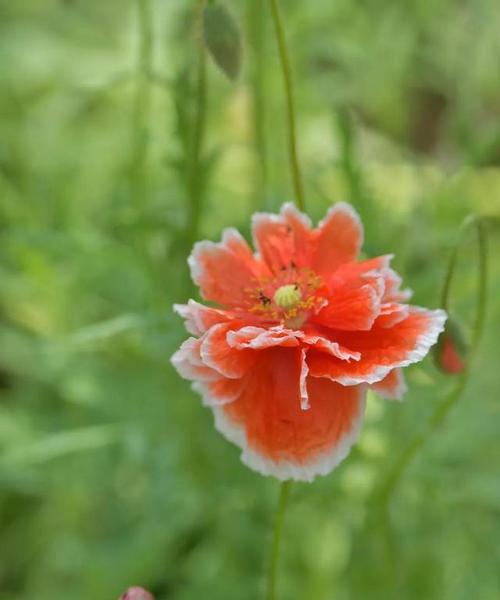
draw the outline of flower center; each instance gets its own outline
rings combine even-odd
[[[274,294],[273,299],[274,303],[281,308],[290,309],[297,305],[302,299],[302,295],[297,285],[293,284],[288,284],[282,286],[278,288]]]
[[[325,304],[328,291],[325,287],[320,277],[310,270],[306,268],[299,269],[292,263],[288,269],[283,269],[269,277],[253,281],[249,287],[244,289],[248,299],[247,311],[267,321],[278,322],[288,327],[299,328],[313,314],[317,313]]]

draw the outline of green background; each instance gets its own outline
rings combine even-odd
[[[211,415],[170,366],[169,358],[187,334],[170,307],[194,295],[185,260],[194,239],[217,239],[223,226],[236,226],[248,237],[251,212],[276,209],[292,197],[287,160],[283,90],[268,4],[262,0],[226,0],[242,31],[243,71],[232,83],[208,60],[206,72],[206,121],[198,160],[192,144],[197,114],[200,36],[196,2],[152,0],[141,30],[138,3],[127,0],[0,0],[0,599],[5,600],[114,600],[130,584],[145,585],[157,598],[251,600],[261,597],[278,485],[250,471],[239,462],[238,451],[214,430]],[[317,220],[337,199],[352,201],[366,223],[365,255],[395,252],[395,265],[415,292],[414,303],[436,308],[448,257],[462,219],[469,213],[500,214],[500,10],[497,0],[315,0],[282,2],[296,82],[299,150],[304,172],[308,212]],[[292,488],[279,581],[282,600],[380,599],[495,600],[500,597],[500,401],[498,332],[500,279],[498,224],[488,227],[490,266],[489,304],[486,327],[467,389],[443,427],[428,439],[393,494],[387,516],[374,501],[373,490],[413,436],[419,433],[455,382],[437,371],[430,360],[406,370],[410,391],[401,405],[370,397],[365,427],[352,455],[328,477]],[[474,239],[466,238],[453,288],[453,307],[466,332],[473,318],[477,273]]]

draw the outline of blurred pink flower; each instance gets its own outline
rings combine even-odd
[[[120,598],[119,600],[154,600],[154,597],[148,591],[141,587],[134,586],[129,588]]]

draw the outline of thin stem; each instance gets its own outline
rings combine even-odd
[[[285,514],[291,486],[291,481],[281,482],[279,500],[275,520],[268,577],[267,584],[266,600],[276,600],[276,588],[277,570],[279,561],[283,526]]]
[[[377,493],[382,503],[387,503],[406,469],[431,435],[440,427],[460,398],[468,383],[474,356],[484,328],[487,300],[487,286],[488,282],[487,269],[488,258],[485,226],[480,217],[472,215],[463,222],[458,239],[452,251],[446,273],[441,302],[442,308],[449,309],[451,285],[457,262],[459,249],[466,233],[471,228],[476,230],[478,253],[478,281],[476,311],[471,340],[469,355],[465,369],[458,378],[457,384],[437,407],[431,416],[424,431],[416,435],[399,456],[397,461],[389,471],[382,485],[378,488]]]
[[[254,141],[257,158],[258,175],[255,187],[255,202],[257,211],[267,208],[267,201],[266,203],[268,180],[266,130],[266,57],[267,53],[266,44],[265,18],[264,5],[265,0],[247,0],[249,28],[249,34],[252,57],[251,82],[252,92],[252,105],[254,132]]]
[[[204,47],[200,44],[198,52],[198,59],[196,80],[195,101],[195,107],[194,124],[192,146],[192,161],[193,165],[198,165],[200,158],[200,154],[204,137],[206,121],[206,55]]]
[[[198,46],[193,123],[190,152],[188,159],[187,179],[187,186],[189,198],[188,244],[191,246],[197,238],[201,208],[204,182],[203,169],[201,162],[201,156],[205,134],[206,126],[207,99],[206,52],[203,44],[200,39]],[[199,12],[198,21],[205,2],[200,0],[198,8]]]
[[[479,263],[478,278],[477,310],[471,342],[472,351],[475,352],[480,340],[484,327],[486,315],[487,301],[488,275],[488,255],[486,229],[485,221],[478,217],[475,220],[476,231],[478,246],[478,259]]]
[[[287,47],[284,28],[279,6],[278,0],[269,0],[270,4],[279,53],[284,83],[287,109],[288,137],[288,145],[290,165],[295,196],[299,209],[305,210],[305,203],[304,190],[298,157],[296,127],[296,120],[294,100],[294,93],[292,73]]]
[[[424,431],[417,434],[400,454],[396,463],[392,466],[382,484],[378,489],[376,494],[384,505],[388,502],[408,466],[419,452],[426,442],[429,436],[433,434],[441,425],[462,394],[468,382],[468,372],[464,372],[459,377],[457,384],[453,389],[437,407],[435,411],[432,415]]]

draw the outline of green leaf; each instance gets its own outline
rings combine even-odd
[[[203,34],[205,43],[209,52],[216,64],[230,80],[236,80],[241,69],[242,48],[241,36],[239,27],[234,17],[224,5],[216,4],[210,4],[205,6],[203,14]]]

